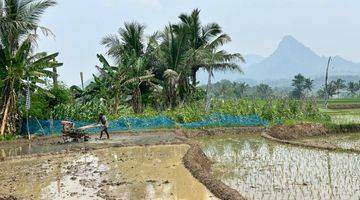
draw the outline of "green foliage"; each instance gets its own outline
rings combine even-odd
[[[289,121],[293,120],[302,121],[329,121],[330,119],[328,115],[320,112],[313,101],[307,100],[275,99],[258,100],[241,99],[243,100],[213,100],[211,112],[207,114],[204,110],[204,101],[199,101],[187,104],[163,111],[158,111],[152,108],[146,108],[143,114],[135,114],[130,107],[122,107],[119,114],[115,115],[108,114],[110,112],[102,102],[89,102],[84,105],[80,104],[60,105],[55,108],[53,114],[56,119],[63,119],[67,118],[75,120],[92,120],[96,119],[98,112],[102,112],[107,113],[109,118],[112,119],[118,119],[122,117],[152,118],[161,115],[168,117],[179,123],[200,121],[205,119],[209,115],[217,113],[237,116],[242,115],[251,115],[256,114],[265,119],[275,123],[278,120]]]
[[[309,78],[305,78],[303,75],[299,74],[297,75],[296,75],[292,81],[292,85],[294,88],[291,93],[291,95],[293,98],[297,98],[297,99],[306,97],[306,93],[311,91],[313,87],[313,83],[314,81]]]
[[[9,135],[0,135],[0,142],[3,141],[11,141],[16,139],[16,136],[11,134]]]
[[[39,119],[47,119],[51,118],[51,113],[52,109],[58,105],[62,104],[66,104],[70,103],[71,99],[71,94],[69,89],[68,89],[64,86],[59,85],[59,86],[50,89],[46,92],[41,91],[37,91],[31,94],[31,107],[29,111],[29,116],[31,117],[35,117]],[[20,110],[23,117],[26,117],[25,110],[25,99],[21,99],[23,100],[20,103]]]
[[[256,87],[256,96],[262,99],[265,99],[271,97],[273,94],[273,90],[269,85],[265,84],[261,84],[257,86]]]

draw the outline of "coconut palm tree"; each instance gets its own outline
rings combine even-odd
[[[158,44],[157,43],[158,34],[156,33],[147,38],[149,43],[145,44],[146,38],[144,32],[145,26],[135,22],[130,23],[125,23],[124,28],[119,28],[118,35],[109,35],[103,38],[101,42],[107,49],[107,54],[114,59],[117,65],[114,69],[115,70],[112,74],[113,84],[116,88],[117,94],[115,94],[115,107],[117,112],[117,106],[119,103],[119,98],[120,88],[126,83],[133,87],[132,96],[132,105],[135,112],[138,113],[142,112],[142,108],[141,95],[142,93],[140,85],[145,82],[149,81],[154,76],[150,65],[154,60],[154,53]],[[103,61],[102,61],[105,66],[111,66]]]
[[[218,49],[226,43],[231,42],[231,38],[228,35],[223,33],[217,37],[203,48],[205,49],[198,54],[202,57],[202,61],[201,65],[208,71],[208,77],[207,90],[205,111],[209,113],[211,101],[211,79],[213,75],[213,71],[219,70],[223,71],[228,70],[233,70],[242,73],[242,70],[240,66],[236,61],[245,62],[244,58],[238,53],[233,54],[229,53],[224,50],[220,50]]]
[[[236,97],[243,98],[245,94],[245,93],[250,87],[247,83],[243,82],[234,82],[233,85],[235,91],[234,92]]]
[[[177,86],[178,93],[181,101],[185,101],[186,98],[190,92],[190,88],[189,79],[191,69],[188,64],[190,56],[189,55],[193,52],[188,49],[186,43],[186,39],[187,35],[186,31],[183,27],[179,26],[170,25],[166,26],[164,31],[161,35],[161,43],[158,52],[159,56],[158,57],[160,61],[159,66],[162,69],[164,78],[167,79],[176,79],[177,85],[171,80],[165,80],[165,88],[167,99],[167,104],[174,106],[177,102],[168,98],[175,97],[174,94],[175,89],[173,87]],[[174,77],[175,73],[177,75]],[[167,73],[164,72],[167,71]]]
[[[187,45],[194,50],[197,50],[201,48],[205,45],[212,41],[214,37],[219,36],[222,32],[221,28],[218,24],[214,23],[210,23],[202,26],[200,19],[200,9],[194,9],[190,15],[182,14],[178,17],[181,21],[180,26],[186,30],[187,34]],[[191,64],[191,78],[193,87],[195,87],[197,83],[196,74],[197,72],[202,66],[197,63],[194,60]],[[196,53],[192,56],[196,57]]]
[[[41,1],[37,0],[0,0],[0,37],[1,39],[0,44],[4,46],[8,46],[12,52],[16,50],[21,42],[21,39],[26,38],[30,39],[31,42],[36,42],[37,34],[37,30],[39,29],[46,35],[52,34],[50,30],[45,27],[39,25],[40,19],[46,10],[47,9],[55,5],[57,1],[51,0],[45,0]]]
[[[145,36],[144,34],[145,26],[136,22],[127,23],[127,21],[124,25],[124,28],[119,28],[118,35],[108,35],[102,39],[101,44],[105,46],[108,50],[107,51],[107,55],[111,56],[117,63],[120,63],[127,53],[138,57],[143,56],[145,46],[144,44]]]
[[[352,97],[354,97],[359,89],[360,87],[358,86],[360,85],[355,82],[352,82],[352,81],[348,83],[347,88],[348,91]]]
[[[58,55],[58,53],[47,55],[45,53],[41,53],[33,55],[31,53],[31,42],[26,39],[12,55],[10,48],[0,48],[0,58],[1,84],[3,93],[1,97],[1,114],[2,118],[0,131],[2,135],[5,133],[5,128],[7,133],[14,133],[16,130],[16,122],[18,119],[18,105],[17,107],[18,98],[26,91],[28,86],[32,90],[41,90],[46,91],[39,85],[47,83],[44,79],[53,77],[53,67],[61,66],[62,64],[55,61],[55,59]]]

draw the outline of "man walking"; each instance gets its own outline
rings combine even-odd
[[[99,120],[102,126],[101,134],[100,135],[100,139],[101,139],[104,132],[106,133],[107,137],[107,139],[111,139],[110,138],[108,131],[108,124],[106,116],[102,113],[100,113],[99,116]]]

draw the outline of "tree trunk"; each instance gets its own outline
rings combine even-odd
[[[53,80],[53,86],[54,88],[58,87],[58,77],[57,68],[55,67],[53,67],[53,78],[52,76]]]
[[[143,112],[141,98],[141,91],[139,87],[137,87],[133,92],[132,99],[133,109],[136,114],[139,114]]]
[[[117,114],[118,114],[119,107],[120,101],[119,93],[117,92],[115,95],[115,100],[114,105],[115,103],[114,108],[114,113]]]
[[[7,97],[2,106],[2,114],[0,131],[0,135],[5,135],[5,133],[11,134],[15,134],[16,132],[16,124],[18,115],[16,105],[16,95],[10,93],[10,94],[5,97]]]
[[[191,70],[191,78],[193,87],[195,88],[197,84],[197,79],[196,75],[197,71],[197,68],[193,67]]]
[[[208,82],[207,84],[206,99],[205,111],[207,114],[210,110],[211,102],[211,81],[212,75],[212,71],[211,67],[208,71]]]
[[[10,105],[11,98],[9,95],[4,106],[3,107],[4,111],[2,117],[2,121],[1,126],[0,133],[3,137],[5,134],[5,130],[8,118],[8,113]]]
[[[174,80],[172,80],[167,83],[166,83],[165,87],[166,95],[166,101],[168,108],[172,108],[172,109],[176,107],[177,105],[176,87],[176,84]]]

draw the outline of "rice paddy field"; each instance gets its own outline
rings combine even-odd
[[[303,148],[285,145],[268,141],[262,138],[257,134],[243,134],[241,135],[221,137],[216,136],[198,139],[201,144],[206,155],[214,161],[213,170],[213,175],[231,187],[237,190],[248,199],[338,199],[360,199],[360,155],[352,153],[342,153]]]
[[[319,101],[319,106],[321,111],[326,113],[330,115],[333,123],[338,124],[356,124],[360,123],[360,107],[359,108],[339,109],[324,109],[323,106],[323,101]],[[329,101],[329,105],[358,105],[360,106],[360,99],[335,99]]]
[[[41,144],[22,142],[16,142],[0,146],[0,179],[0,195],[9,195],[18,199],[156,199],[217,199],[205,186],[196,179],[192,175],[183,165],[182,158],[189,148],[172,132],[155,132],[146,134],[140,133],[135,133],[127,135],[113,134],[111,140],[98,140],[93,137],[88,143],[74,143],[64,144],[56,142]],[[327,199],[340,200],[344,199],[355,200],[360,199],[360,153],[342,151],[340,152],[293,146],[273,142],[261,137],[260,133],[239,133],[235,135],[223,134],[198,138],[194,139],[200,143],[205,154],[213,161],[212,170],[212,175],[240,193],[248,200],[267,199],[273,200],[290,199]],[[343,149],[350,149],[360,152],[360,133],[341,134],[311,137],[299,139],[302,143],[328,145]],[[320,109],[331,116],[332,123],[339,124],[360,124],[360,109]],[[34,155],[41,153],[60,153],[60,154],[38,157],[20,158],[21,156]],[[341,100],[330,102],[336,104],[342,103],[354,104],[354,100]]]

